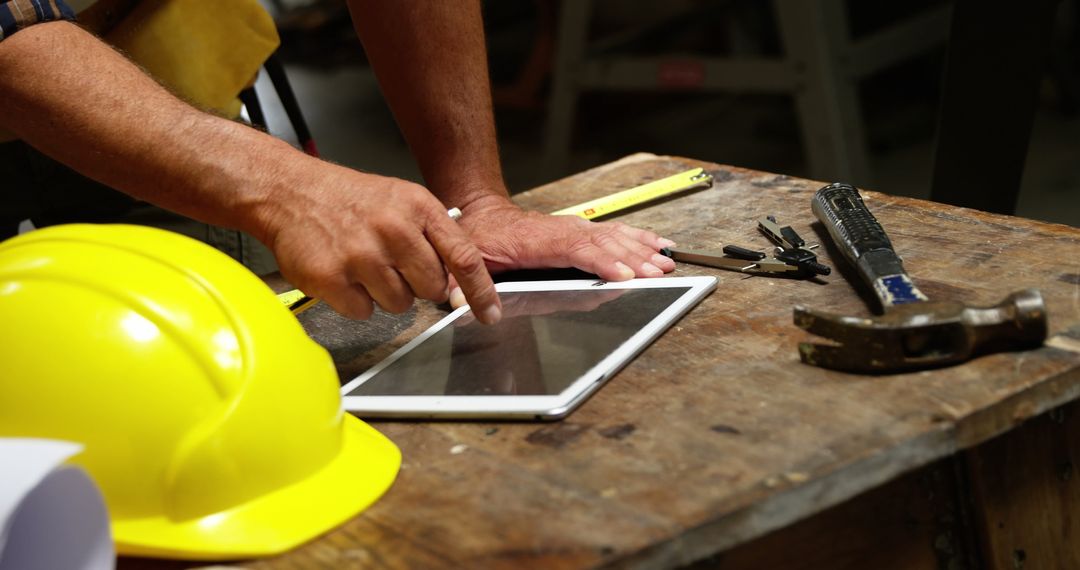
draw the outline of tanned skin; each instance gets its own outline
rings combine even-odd
[[[33,146],[87,176],[133,196],[202,221],[248,232],[271,248],[285,277],[309,294],[319,297],[343,314],[360,319],[371,315],[374,301],[388,311],[401,312],[411,307],[414,296],[441,302],[448,298],[448,268],[484,322],[496,322],[500,317],[499,300],[480,253],[461,228],[447,216],[445,207],[422,186],[401,180],[359,172],[310,157],[279,140],[247,126],[199,111],[173,96],[118,53],[73,23],[52,22],[32,26],[0,42],[0,124]]]
[[[453,288],[456,303],[469,302],[482,322],[495,323],[502,314],[489,272],[521,267],[577,267],[609,280],[661,275],[675,266],[656,251],[671,242],[628,226],[526,212],[510,203],[500,170],[491,105],[479,1],[457,2],[351,0],[354,21],[389,102],[419,162],[428,186],[345,168],[309,156],[262,132],[195,109],[172,95],[118,53],[73,23],[53,22],[32,26],[0,42],[0,126],[17,134],[29,144],[87,176],[137,198],[205,222],[248,232],[271,248],[286,279],[351,318],[368,318],[375,303],[392,313],[408,310],[415,297],[443,302]],[[460,225],[445,214],[450,205],[463,209]]]
[[[573,216],[552,216],[524,211],[510,202],[499,164],[489,84],[486,53],[479,1],[383,0],[349,0],[356,30],[398,123],[420,165],[427,187],[447,205],[459,206],[464,213],[461,222],[483,254],[488,268],[495,272],[513,268],[576,267],[611,281],[659,276],[674,269],[674,262],[657,251],[674,243],[655,234],[618,223],[592,223]]]

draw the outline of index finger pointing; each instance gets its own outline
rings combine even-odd
[[[429,240],[463,291],[475,315],[483,324],[494,324],[501,319],[501,304],[493,282],[487,270],[481,253],[467,238],[462,231],[450,218],[443,215],[429,221],[426,231]]]

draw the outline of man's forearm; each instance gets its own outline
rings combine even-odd
[[[179,100],[102,42],[69,22],[53,22],[30,27],[0,43],[0,126],[15,133],[38,149],[90,177],[133,196],[210,223],[241,229],[262,237],[258,213],[291,157],[303,161],[305,157],[284,143],[248,127],[197,110]],[[256,164],[248,156],[279,155],[279,159]]]
[[[477,0],[458,2],[433,2],[422,0],[350,0],[349,4],[355,25],[383,91],[419,164],[428,187],[448,205],[466,207],[476,201],[495,196],[505,199],[506,193],[499,164],[480,5]]]
[[[373,302],[392,312],[405,311],[416,296],[440,302],[446,299],[449,269],[484,323],[499,320],[499,300],[481,255],[460,227],[445,216],[445,209],[428,191],[412,183],[348,169],[312,158],[257,130],[198,111],[177,99],[106,45],[70,23],[36,24],[0,42],[0,126],[15,132],[33,146],[83,173],[123,192],[204,221],[248,231],[271,248],[286,279],[348,315],[365,319],[373,313]]]

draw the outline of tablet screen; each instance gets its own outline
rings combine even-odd
[[[350,396],[474,396],[497,395],[557,395],[620,346],[685,293],[690,287],[667,287],[663,288],[506,292],[500,294],[503,305],[503,319],[494,326],[480,325],[468,311],[345,395]]]

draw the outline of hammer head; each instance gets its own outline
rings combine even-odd
[[[794,323],[809,332],[837,341],[838,345],[799,343],[800,356],[804,363],[831,369],[862,373],[889,373],[945,366],[965,361],[980,354],[1033,348],[1041,345],[1047,336],[1046,310],[1041,294],[1037,289],[1026,289],[1011,294],[999,304],[989,307],[968,307],[958,302],[922,302],[892,307],[882,316],[865,318],[840,316],[814,311],[798,305],[794,310]]]

